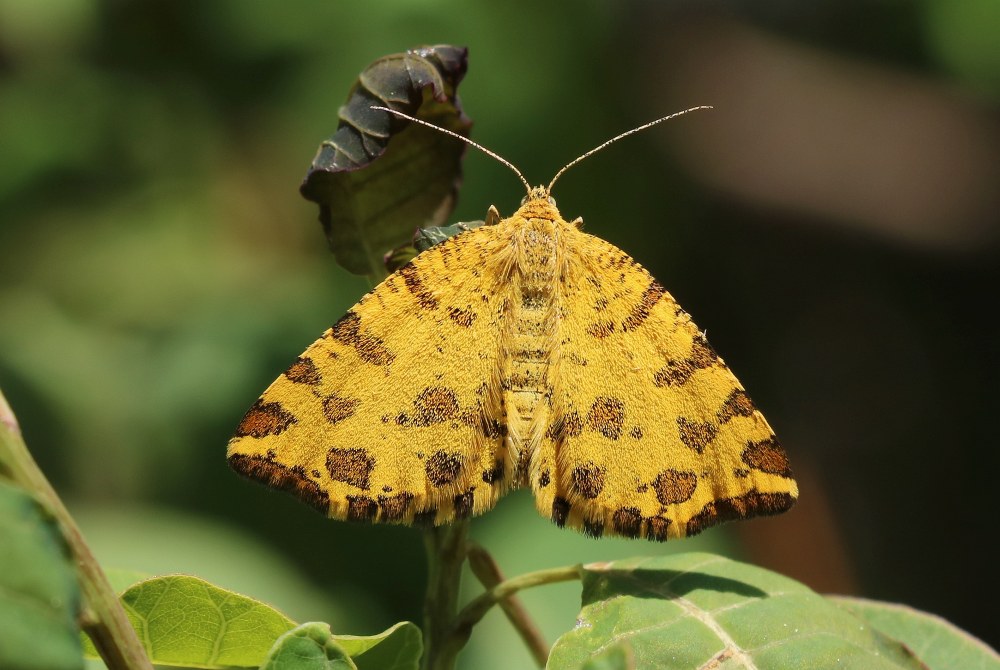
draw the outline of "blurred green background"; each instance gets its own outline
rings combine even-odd
[[[286,366],[369,287],[335,266],[311,205],[296,190],[358,72],[378,56],[436,42],[470,46],[470,71],[459,90],[476,139],[518,164],[532,182],[546,182],[559,166],[624,129],[694,104],[716,105],[620,143],[565,175],[555,192],[563,213],[637,257],[692,314],[765,412],[785,444],[800,482],[801,502],[785,516],[735,525],[667,545],[585,538],[538,518],[526,493],[513,494],[472,528],[508,572],[653,552],[713,549],[779,570],[816,588],[908,603],[946,617],[995,645],[998,639],[996,560],[985,544],[997,530],[998,302],[1000,283],[1000,6],[994,0],[675,2],[527,2],[250,0],[0,0],[0,385],[18,414],[30,445],[106,563],[148,572],[191,572],[274,603],[296,620],[325,619],[339,632],[370,635],[401,619],[420,620],[424,562],[420,534],[409,528],[358,526],[324,520],[300,502],[239,479],[225,467],[225,442],[247,407]],[[490,203],[509,215],[524,192],[507,169],[471,151],[455,220],[481,219]],[[461,665],[468,668],[528,667],[530,660],[495,612],[474,633]],[[550,640],[574,625],[579,590],[568,584],[531,591],[524,598]]]

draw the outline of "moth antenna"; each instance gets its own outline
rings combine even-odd
[[[495,152],[462,135],[448,129],[441,127],[399,111],[388,107],[376,106],[371,106],[372,109],[388,112],[396,116],[429,128],[433,129],[462,141],[471,146],[481,151],[511,169],[517,176],[525,187],[529,194],[531,193],[531,186],[521,172],[512,163]]]
[[[619,140],[649,128],[660,123],[691,112],[708,109],[713,109],[713,106],[702,105],[683,110],[652,121],[622,133],[610,139],[598,146],[590,150],[573,160],[558,171],[545,190],[550,193],[556,181],[571,167]]]

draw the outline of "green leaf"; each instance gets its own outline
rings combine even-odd
[[[636,667],[634,653],[630,645],[626,642],[622,642],[614,645],[593,657],[585,663],[582,670],[634,670]]]
[[[373,636],[361,636],[339,635],[333,636],[338,645],[347,651],[357,665],[358,670],[418,670],[423,649],[422,633],[416,625],[410,622],[400,622],[383,632]]]
[[[405,121],[387,112],[371,109],[373,105],[388,107],[467,136],[472,123],[460,111],[456,90],[467,69],[467,49],[441,45],[386,56],[373,62],[359,76],[339,114],[340,123],[332,138],[322,143],[301,187],[302,196],[320,205],[320,219],[337,262],[355,274],[378,276],[384,274],[383,257],[408,240],[418,227],[444,224],[453,207],[460,178],[465,144],[438,131]]]
[[[0,606],[0,668],[23,670],[76,670],[84,666],[76,620],[79,598],[76,576],[64,542],[52,520],[27,492],[0,480]]]
[[[1000,669],[1000,655],[983,642],[941,618],[906,606],[857,598],[831,597],[832,601],[868,622],[875,629],[905,644],[931,670],[976,670]]]
[[[414,236],[413,245],[417,252],[420,253],[441,242],[451,237],[463,232],[480,227],[485,223],[482,221],[473,221],[471,222],[459,222],[446,226],[439,226],[419,229]]]
[[[390,272],[394,272],[406,264],[420,253],[441,242],[455,235],[484,225],[484,221],[475,221],[471,222],[459,222],[446,226],[436,226],[418,229],[410,243],[397,247],[385,255],[384,260],[385,268]]]
[[[358,670],[358,666],[353,662],[348,654],[336,641],[332,635],[328,624],[320,622],[308,622],[300,625],[285,633],[275,642],[264,663],[260,666],[261,670]]]
[[[636,667],[669,669],[715,667],[792,668],[859,667],[870,669],[924,668],[905,647],[796,581],[763,569],[710,554],[694,553],[584,565],[583,570],[583,607],[576,627],[556,640],[547,667],[553,670],[579,669],[611,644],[628,642],[634,652]]]
[[[296,625],[280,612],[258,601],[213,585],[199,578],[183,575],[171,575],[142,581],[128,588],[120,597],[132,624],[138,633],[153,664],[203,668],[256,667],[262,663],[277,638]],[[97,655],[92,645],[88,645],[88,654]]]

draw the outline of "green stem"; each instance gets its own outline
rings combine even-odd
[[[466,556],[465,551],[469,522],[465,520],[460,520],[448,525],[435,527],[425,531],[425,542],[428,565],[428,582],[424,610],[424,647],[423,670],[453,670],[459,648],[452,650],[448,644],[452,625],[456,615],[462,567]]]
[[[539,668],[544,668],[549,654],[549,647],[541,633],[530,617],[517,597],[512,595],[498,602],[510,622],[525,643]],[[502,573],[492,556],[483,547],[471,541],[467,549],[469,565],[473,573],[487,590],[492,589],[504,581]]]
[[[94,643],[109,670],[152,670],[152,666],[114,591],[86,543],[75,522],[27,449],[15,417],[1,391],[0,393],[0,465],[13,482],[30,492],[56,520],[73,556],[83,597],[83,608],[78,617],[83,627]]]
[[[473,626],[480,621],[493,606],[509,598],[520,590],[540,585],[580,579],[580,565],[574,565],[531,572],[503,581],[476,598],[463,608],[454,619],[452,628],[441,655],[455,657],[469,639]]]

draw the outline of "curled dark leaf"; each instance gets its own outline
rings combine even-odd
[[[439,45],[386,56],[375,61],[360,74],[339,114],[340,122],[334,135],[322,143],[300,189],[304,197],[320,205],[320,220],[337,261],[354,274],[382,275],[384,255],[406,241],[417,227],[442,225],[452,210],[461,176],[460,162],[466,146],[457,139],[372,108],[377,105],[395,109],[466,136],[472,124],[462,113],[456,90],[467,69],[467,48]]]

